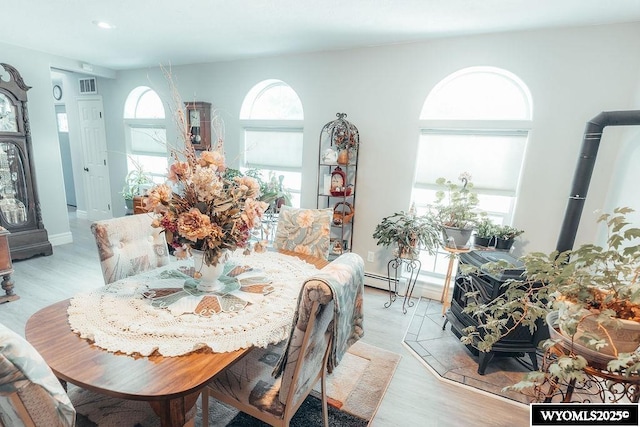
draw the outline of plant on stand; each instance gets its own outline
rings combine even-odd
[[[600,363],[606,370],[624,375],[639,375],[640,370],[640,229],[631,225],[625,216],[634,210],[622,206],[611,213],[601,214],[597,221],[607,226],[607,245],[583,244],[577,249],[547,254],[536,252],[519,258],[524,264],[523,278],[507,280],[505,294],[486,304],[469,304],[464,311],[482,320],[480,327],[467,329],[462,342],[473,345],[481,351],[490,351],[492,345],[520,324],[533,330],[537,320],[546,319],[552,339],[543,344],[547,356],[560,347],[564,353],[544,360],[551,360],[539,371],[534,371],[509,389],[525,391],[537,400],[546,399],[550,384],[586,380],[585,367],[592,363]],[[510,267],[506,263],[498,262],[483,266],[483,270],[499,270]]]
[[[458,179],[462,184],[456,183],[443,177],[437,179],[436,184],[444,188],[436,192],[436,199],[435,204],[430,207],[437,221],[440,224],[445,245],[458,248],[467,246],[473,230],[479,219],[486,214],[478,210],[477,206],[479,202],[477,193],[473,191],[473,184],[471,181],[471,176],[467,173],[462,173]]]
[[[433,216],[429,212],[424,215],[417,215],[413,207],[409,212],[402,211],[386,217],[377,225],[373,234],[373,238],[377,239],[377,245],[381,245],[387,247],[394,247],[395,255],[401,258],[413,258],[417,257],[420,249],[426,250],[431,254],[435,254],[436,249],[441,245],[441,233],[439,225],[435,222]]]

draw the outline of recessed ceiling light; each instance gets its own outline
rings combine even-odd
[[[100,28],[105,29],[114,29],[115,27],[115,25],[110,24],[106,22],[95,20],[91,22]]]

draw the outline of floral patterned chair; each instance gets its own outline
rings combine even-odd
[[[321,258],[327,259],[329,255],[330,237],[330,226],[333,213],[333,209],[301,209],[282,206],[280,210],[274,242],[274,249],[281,249],[314,256]]]
[[[101,266],[105,284],[168,264],[169,258],[167,245],[165,237],[161,229],[152,227],[152,217],[148,214],[139,214],[99,221],[91,223],[91,230],[95,238],[98,249]]]
[[[160,427],[160,420],[147,402],[125,400],[99,394],[73,386],[68,394],[36,349],[17,333],[0,324],[0,426],[74,427],[78,420],[83,420],[83,425],[94,423],[98,425],[134,425],[142,427]],[[193,425],[195,418],[195,406],[189,414],[190,420],[188,425]]]
[[[348,253],[340,256],[305,282],[299,296],[298,307],[289,339],[265,348],[256,348],[229,368],[217,375],[203,391],[202,411],[204,427],[208,425],[208,413],[209,395],[273,426],[288,426],[290,421],[317,381],[321,379],[321,396],[324,425],[328,427],[328,419],[325,374],[331,373],[349,347],[363,335],[363,317],[362,304],[364,277],[364,263],[361,257],[354,253]]]

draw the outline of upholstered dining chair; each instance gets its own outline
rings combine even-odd
[[[329,255],[330,237],[330,226],[333,213],[333,209],[304,209],[294,208],[287,206],[282,206],[279,213],[274,242],[274,249],[281,249],[314,256],[320,258],[327,259]]]
[[[75,386],[68,394],[44,360],[31,344],[15,332],[0,323],[0,426],[72,427],[76,425],[77,417],[84,417],[99,425],[134,425],[148,427],[159,427],[160,423],[159,418],[148,403],[139,401],[131,401],[98,394]],[[195,423],[195,404],[190,414],[189,426]]]
[[[361,257],[352,252],[340,256],[325,267],[317,274],[306,280],[299,295],[297,308],[289,339],[265,348],[256,348],[233,365],[217,375],[204,389],[202,404],[203,427],[208,425],[209,397],[213,397],[273,426],[288,426],[291,419],[319,379],[321,383],[321,397],[324,427],[328,427],[328,413],[325,380],[327,372],[331,373],[349,347],[363,335],[363,318],[362,303],[364,276],[364,263]]]
[[[91,224],[91,230],[95,238],[105,284],[168,264],[169,258],[167,245],[165,237],[160,228],[152,227],[152,217],[148,214],[138,214],[98,221]]]

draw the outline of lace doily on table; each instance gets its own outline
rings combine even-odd
[[[96,290],[76,295],[71,300],[68,312],[71,329],[83,338],[92,340],[96,345],[109,351],[148,356],[156,351],[163,356],[179,356],[207,346],[216,352],[226,352],[253,346],[265,347],[288,337],[300,290],[304,280],[318,271],[316,267],[297,258],[275,252],[253,253],[247,257],[237,250],[231,258],[231,262],[240,266],[247,265],[264,273],[270,282],[256,292],[245,292],[241,285],[221,299],[219,310],[212,301],[216,296],[185,290],[185,275],[174,272],[176,265],[169,266],[140,275],[123,279]],[[165,300],[158,305],[159,298],[166,298],[171,290],[182,295],[170,304]],[[226,301],[232,305],[236,298],[245,305],[239,312],[236,307],[224,307]]]

